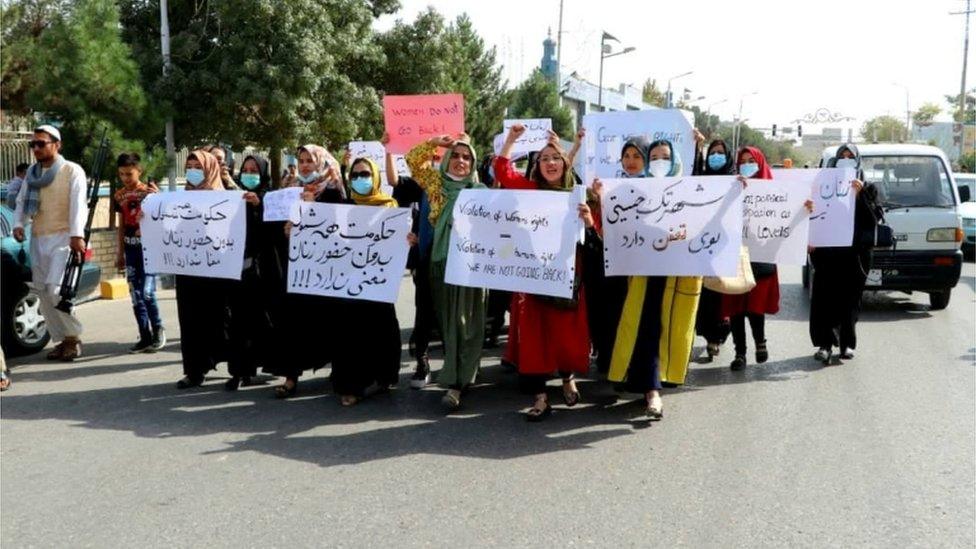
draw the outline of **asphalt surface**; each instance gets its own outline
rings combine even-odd
[[[225,393],[223,366],[199,390],[177,391],[173,385],[180,375],[179,334],[172,291],[160,293],[171,344],[157,355],[125,355],[136,333],[128,301],[98,301],[78,307],[86,327],[84,357],[74,364],[48,363],[40,355],[12,360],[14,385],[0,400],[0,542],[5,547],[78,547],[491,546],[696,547],[781,546],[973,547],[976,510],[976,316],[973,263],[968,263],[947,311],[929,311],[925,295],[886,294],[867,298],[859,329],[858,358],[826,369],[813,360],[807,332],[808,303],[799,282],[799,269],[782,269],[782,312],[767,323],[771,361],[741,373],[728,370],[731,342],[715,363],[693,365],[686,387],[665,391],[665,420],[652,424],[642,421],[635,395],[619,400],[605,382],[581,381],[584,403],[570,410],[560,404],[544,424],[527,424],[519,412],[531,403],[517,392],[517,376],[498,366],[497,349],[485,356],[481,384],[466,399],[464,412],[447,417],[439,409],[440,389],[409,390],[412,363],[404,352],[400,389],[341,409],[322,371],[303,379],[299,398],[274,401],[270,384]],[[412,284],[405,279],[398,308],[405,341],[412,321]],[[558,386],[553,382],[550,396],[559,403]]]

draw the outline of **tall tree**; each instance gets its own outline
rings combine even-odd
[[[666,93],[659,89],[654,79],[647,79],[643,85],[642,96],[644,102],[650,104],[663,108],[666,103]]]
[[[935,117],[941,113],[941,107],[934,103],[924,103],[912,116],[912,121],[915,126],[923,127],[931,125],[933,122]]]
[[[862,126],[860,132],[862,137],[868,141],[877,142],[899,142],[904,141],[907,133],[905,125],[900,119],[887,115],[883,115],[867,120]]]
[[[563,138],[572,140],[574,131],[572,110],[561,104],[555,83],[544,75],[540,69],[536,69],[529,78],[514,90],[508,117],[513,118],[551,118],[553,130]]]
[[[309,140],[335,147],[358,135],[380,118],[379,98],[371,85],[353,80],[359,64],[379,64],[383,53],[374,41],[371,27],[374,17],[398,7],[392,0],[331,0],[325,3],[314,0],[240,0],[233,2],[200,2],[196,0],[175,0],[170,3],[173,72],[164,79],[157,39],[159,4],[153,0],[123,0],[126,16],[123,22],[128,40],[141,45],[134,49],[143,69],[143,78],[155,98],[174,118],[178,143],[192,147],[202,143],[222,141],[237,146],[253,146],[270,150],[274,176],[280,174],[278,151]]]
[[[965,113],[961,112],[959,107],[960,101],[960,95],[957,93],[953,95],[945,95],[945,99],[950,106],[950,110],[953,114],[953,120],[956,122],[964,121],[965,124],[976,124],[976,97],[975,90],[970,90],[966,93],[965,102]]]

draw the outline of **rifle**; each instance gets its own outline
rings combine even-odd
[[[107,128],[103,128],[99,147],[94,157],[90,172],[89,185],[88,214],[84,232],[84,240],[86,244],[89,242],[93,220],[99,197],[99,189],[108,151],[109,142],[106,136]],[[71,252],[68,257],[61,283],[59,294],[61,298],[55,308],[66,313],[70,314],[74,305],[73,301],[77,294],[82,272],[82,268],[85,262],[85,254]]]

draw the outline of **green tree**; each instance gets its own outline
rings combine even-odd
[[[974,95],[975,90],[970,90],[966,93],[965,102],[965,117],[959,108],[960,94],[955,94],[945,95],[945,99],[950,106],[950,110],[953,114],[953,121],[958,122],[965,120],[965,124],[976,124],[976,95]]]
[[[25,2],[9,3],[4,13],[4,107],[61,126],[65,156],[87,163],[86,146],[97,147],[95,142],[104,127],[116,149],[127,149],[145,153],[146,122],[152,120],[152,110],[139,80],[139,74],[130,50],[120,37],[118,8],[112,0],[78,0],[74,2]]]
[[[897,118],[888,115],[884,115],[867,120],[862,126],[860,132],[862,137],[867,140],[873,142],[900,142],[905,140],[906,132],[905,124]]]
[[[968,173],[972,173],[976,172],[976,152],[970,151],[962,155],[958,161],[961,172]]]
[[[644,83],[642,91],[642,98],[644,102],[650,104],[663,108],[666,103],[666,96],[665,92],[659,89],[656,84],[656,80],[648,78]]]
[[[912,121],[915,126],[923,127],[931,125],[935,117],[941,113],[941,107],[934,103],[925,103],[913,114]]]
[[[561,104],[555,83],[546,77],[540,70],[536,69],[529,78],[522,83],[513,93],[509,114],[509,118],[551,118],[553,130],[563,138],[572,140],[574,130],[572,110]]]
[[[379,98],[370,83],[357,81],[358,66],[382,64],[382,50],[375,42],[371,26],[375,17],[397,7],[391,0],[333,0],[325,3],[312,0],[239,0],[235,2],[198,2],[194,0],[177,0],[170,2],[170,22],[172,42],[172,73],[164,78],[158,43],[158,1],[123,0],[125,37],[131,42],[142,69],[142,77],[155,100],[173,116],[178,143],[191,147],[210,142],[225,141],[236,147],[253,146],[270,150],[274,177],[281,173],[279,151],[309,141],[336,147],[374,127],[381,114]]]

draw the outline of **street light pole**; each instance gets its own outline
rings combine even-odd
[[[161,51],[163,59],[163,73],[164,77],[169,75],[171,69],[170,36],[168,17],[168,4],[167,0],[160,0],[161,47]],[[174,128],[172,116],[168,116],[165,127],[166,152],[168,164],[168,187],[169,191],[176,191],[176,164]]]
[[[668,79],[668,82],[666,94],[666,108],[673,108],[671,85],[672,81],[693,74],[694,71],[689,71],[672,77]]]
[[[601,54],[599,76],[598,105],[601,111],[604,111],[602,100],[603,90],[603,71],[604,59],[628,53],[634,51],[636,47],[627,47],[623,50],[615,53],[610,53],[610,45],[605,43],[608,39],[619,42],[619,40],[604,31],[601,38]]]
[[[906,120],[905,141],[906,143],[910,141],[910,124],[911,120],[910,101],[910,95],[909,88],[902,84],[896,82],[892,82],[893,86],[901,87],[905,90],[906,104]]]
[[[959,108],[960,118],[959,122],[961,130],[959,136],[960,160],[964,154],[966,99],[966,86],[968,57],[970,20],[969,15],[975,12],[971,8],[971,0],[966,0],[966,10],[963,12],[955,12],[950,14],[955,15],[965,15],[964,47],[963,54],[963,61],[961,77],[961,82],[959,102]]]

